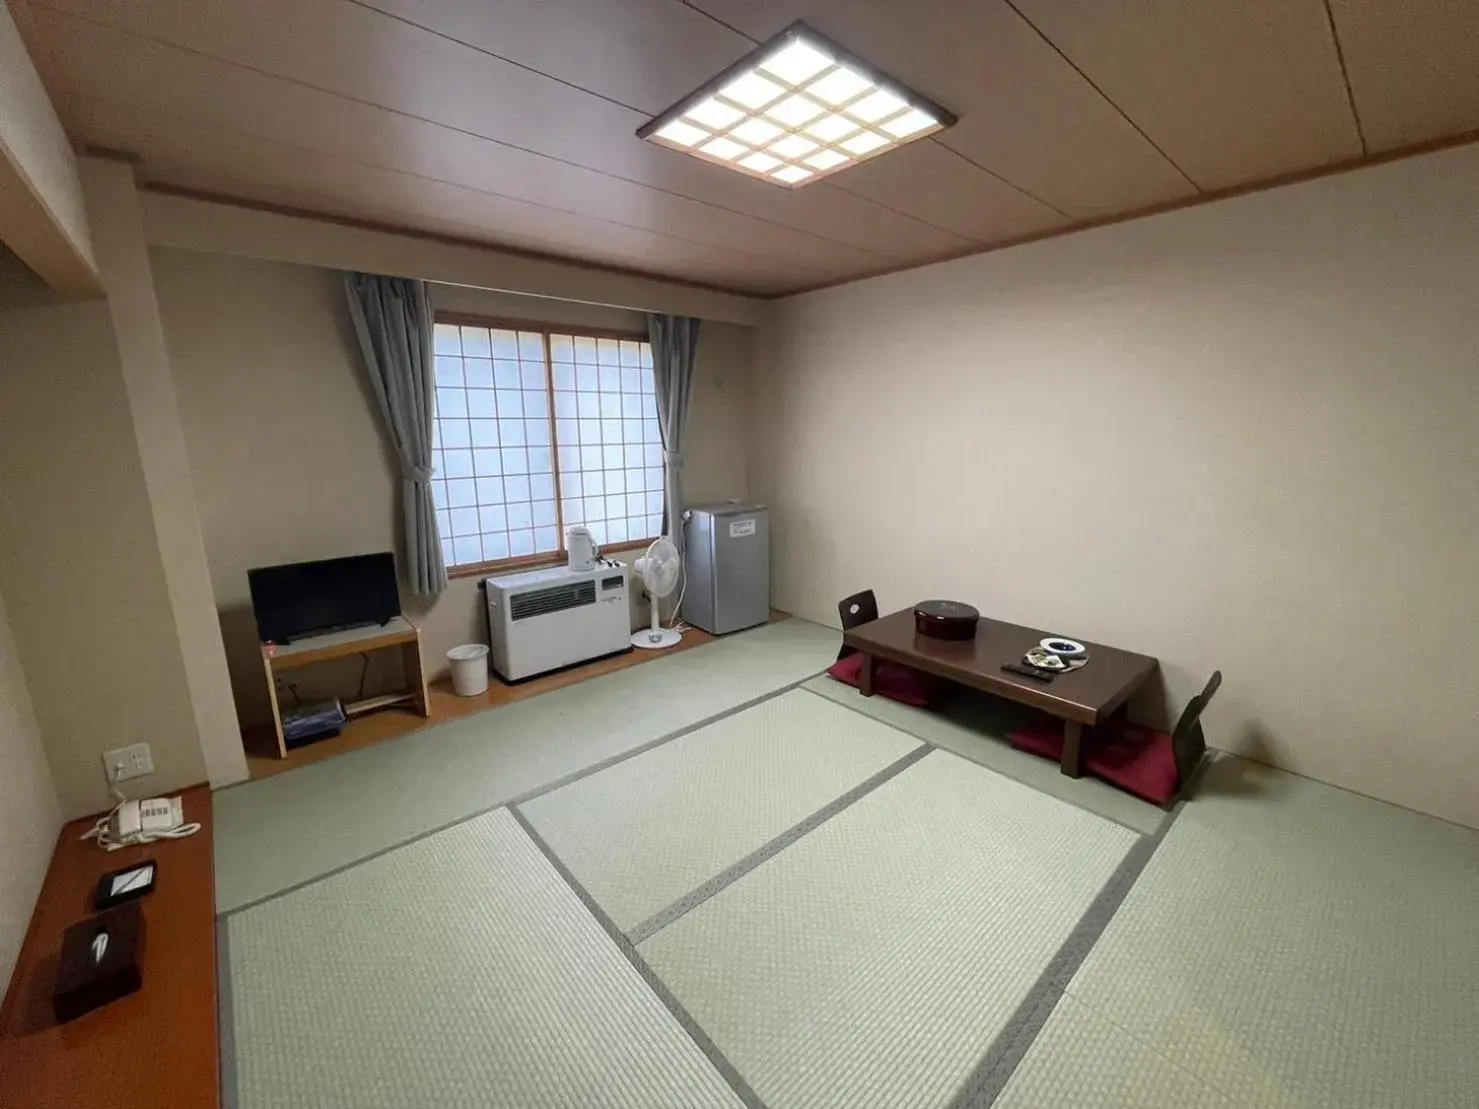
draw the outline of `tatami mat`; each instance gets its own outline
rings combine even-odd
[[[620,928],[628,931],[921,745],[915,738],[798,689],[742,711],[520,806],[528,821]]]
[[[905,1108],[946,1105],[983,1055],[1138,837],[1118,826],[947,753],[933,752],[640,945],[638,949],[770,1109],[877,1106]]]
[[[1138,1041],[1243,1105],[1340,1109],[1354,1107],[1471,1107],[1479,1086],[1479,833],[1238,759],[1216,762],[1069,987],[1069,993]],[[1039,1066],[1062,1071],[1083,1063],[1038,1044]]]
[[[995,1109],[1232,1109],[1237,1104],[1067,996],[1061,998],[1048,1020],[994,1105]]]
[[[243,1109],[265,1107],[585,1109],[589,1107],[740,1106],[742,1102],[506,810],[479,817],[228,919],[236,1102]]]
[[[1146,834],[1155,834],[1169,814],[1091,776],[1075,779],[1062,775],[1056,763],[1011,747],[1005,738],[1013,729],[1052,726],[1052,721],[1031,709],[964,689],[946,698],[939,710],[918,709],[881,696],[863,697],[855,688],[821,675],[802,687],[870,716],[1037,789]]]
[[[543,695],[214,794],[217,909],[223,913],[294,886],[501,803],[784,688],[822,670],[836,657],[837,632],[803,621],[789,618],[663,659],[572,685]]]

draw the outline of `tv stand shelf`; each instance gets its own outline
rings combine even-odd
[[[398,649],[402,656],[404,673],[408,688],[402,692],[376,696],[345,704],[345,714],[351,717],[395,705],[410,704],[424,717],[429,717],[429,698],[424,667],[421,658],[419,629],[403,616],[397,616],[386,624],[350,629],[302,638],[287,644],[263,643],[261,649],[279,757],[288,758],[277,694],[277,677],[283,671],[324,661],[388,649]]]

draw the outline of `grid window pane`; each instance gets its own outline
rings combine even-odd
[[[446,448],[467,448],[471,446],[470,430],[468,421],[459,419],[449,419],[442,422],[439,432],[439,445]]]
[[[649,344],[639,340],[534,331],[510,327],[441,323],[435,324],[435,411],[432,488],[444,559],[450,567],[561,551],[564,528],[579,524],[590,528],[597,543],[643,541],[659,534],[662,508],[661,455]]]
[[[463,375],[468,388],[490,389],[494,388],[494,380],[492,362],[486,358],[464,358],[463,363]]]
[[[550,335],[551,350],[571,351],[574,361],[572,372],[562,373],[557,368],[553,382],[555,420],[554,429],[561,465],[562,508],[566,527],[578,522],[589,528],[598,544],[654,539],[658,529],[649,529],[648,490],[645,454],[649,422],[656,429],[656,403],[650,387],[643,393],[643,365],[651,366],[650,346],[642,341],[584,337],[576,335]]]
[[[480,538],[476,536],[468,537],[454,537],[452,542],[453,550],[453,565],[473,564],[482,561],[482,550]]]
[[[462,353],[464,357],[481,357],[486,358],[490,356],[490,341],[488,329],[472,326],[461,327]]]
[[[434,480],[432,486],[444,559],[452,567],[560,550],[549,420],[549,366],[542,332],[437,323],[435,330],[436,364]]]
[[[463,363],[461,358],[438,355],[435,359],[435,377],[437,386],[458,387],[463,386]]]

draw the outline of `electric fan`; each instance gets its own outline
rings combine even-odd
[[[646,649],[662,649],[676,645],[681,639],[681,633],[674,629],[661,627],[659,620],[659,600],[671,594],[677,585],[681,571],[681,556],[671,540],[664,537],[656,540],[649,546],[644,555],[636,560],[634,569],[650,596],[651,618],[650,627],[633,634],[631,641],[634,647]]]

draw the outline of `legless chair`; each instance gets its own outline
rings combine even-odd
[[[879,618],[879,613],[876,598],[872,590],[865,590],[839,601],[838,609],[842,630],[846,631]],[[837,656],[839,660],[855,653],[857,649],[844,645]]]

